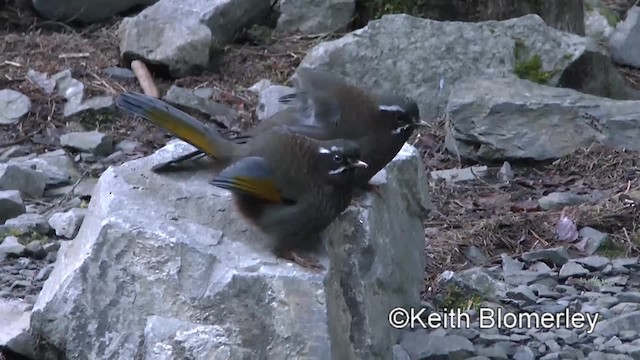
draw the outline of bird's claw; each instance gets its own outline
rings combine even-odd
[[[295,251],[289,250],[281,252],[280,256],[285,259],[289,260],[305,268],[318,272],[325,270],[326,268],[316,260],[299,254]]]

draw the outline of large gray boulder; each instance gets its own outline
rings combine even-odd
[[[120,47],[120,54],[128,62],[134,59],[143,59],[153,65],[165,68],[172,76],[180,77],[195,73],[208,67],[211,56],[224,45],[233,39],[237,32],[259,19],[264,18],[270,12],[270,2],[262,0],[194,0],[178,2],[171,0],[161,0],[134,16],[123,19],[119,27]]]
[[[356,0],[280,0],[279,5],[280,15],[278,19],[276,30],[282,33],[295,33],[293,32],[313,34],[327,33],[346,30],[354,15],[356,4]]]
[[[640,7],[634,6],[629,9],[626,19],[617,25],[613,34],[609,40],[609,46],[613,61],[617,63],[634,67],[640,68]]]
[[[175,140],[151,156],[108,169],[98,181],[86,217],[76,238],[61,248],[54,269],[39,296],[31,317],[32,332],[38,340],[40,359],[62,355],[68,358],[167,359],[187,358],[198,359],[388,359],[399,336],[387,323],[387,311],[398,306],[418,306],[424,268],[424,234],[421,219],[430,205],[423,165],[415,149],[407,144],[393,162],[374,179],[381,185],[383,199],[371,193],[360,199],[361,207],[350,207],[325,233],[327,253],[319,258],[329,268],[325,274],[313,273],[274,256],[261,236],[239,217],[231,203],[230,193],[207,184],[213,175],[213,170],[186,171],[161,176],[150,171],[152,164],[194,150],[189,144]]]
[[[503,20],[523,16],[529,14],[538,14],[550,26],[560,30],[575,33],[579,35],[585,35],[585,30],[583,0],[565,0],[561,1],[555,0],[423,0],[412,2],[395,2],[391,5],[387,2],[370,2],[380,7],[378,11],[384,11],[383,6],[388,5],[392,7],[400,6],[409,11],[394,11],[394,13],[405,13],[441,21],[457,21],[474,22],[492,20]]]
[[[478,160],[501,161],[508,159],[524,159],[547,160],[564,156],[580,148],[587,147],[597,141],[612,147],[640,150],[640,101],[619,101],[588,95],[572,90],[541,85],[511,76],[501,78],[470,78],[457,82],[451,91],[446,110],[450,117],[446,139],[447,148],[454,153],[459,153],[462,157]]]
[[[569,87],[596,95],[620,99],[633,98],[636,94],[628,90],[621,77],[617,74],[605,53],[594,47],[590,39],[551,28],[536,14],[503,21],[489,21],[477,23],[453,22],[441,22],[398,14],[384,16],[380,19],[371,22],[365,27],[332,41],[321,43],[310,50],[300,65],[334,73],[373,90],[392,91],[410,95],[418,101],[422,115],[427,118],[438,115],[444,107],[451,87],[458,80],[473,76],[486,75],[498,76],[519,71],[525,77],[546,80],[547,85]],[[535,67],[538,59],[540,67]]]

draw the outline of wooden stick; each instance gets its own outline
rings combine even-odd
[[[139,60],[134,60],[131,64],[131,68],[139,82],[142,89],[145,94],[156,98],[160,98],[160,93],[158,89],[153,80],[153,78],[145,64]]]

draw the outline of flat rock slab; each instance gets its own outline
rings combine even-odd
[[[446,111],[450,114],[450,125],[447,130],[446,145],[449,150],[465,158],[489,160],[516,159],[550,160],[558,158],[590,145],[597,141],[608,146],[633,150],[640,150],[640,101],[613,100],[589,95],[573,90],[541,85],[512,76],[502,77],[471,77],[456,83],[451,91]]]
[[[375,177],[383,190],[384,201],[370,193],[361,199],[364,207],[350,207],[326,232],[327,254],[319,257],[328,269],[326,273],[314,273],[274,256],[259,233],[237,215],[227,191],[208,185],[214,171],[209,169],[161,175],[150,172],[151,165],[195,149],[182,141],[173,141],[152,156],[109,168],[99,179],[81,229],[74,240],[63,244],[58,254],[57,262],[38,299],[32,315],[32,330],[41,340],[38,350],[41,357],[60,351],[68,357],[146,359],[194,358],[331,359],[389,359],[399,335],[388,326],[386,313],[396,306],[418,306],[424,266],[422,218],[430,205],[424,168],[415,148],[406,145],[396,159]]]

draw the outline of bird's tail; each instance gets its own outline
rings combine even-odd
[[[231,157],[234,144],[223,138],[216,130],[209,127],[200,121],[178,109],[157,98],[142,94],[133,92],[125,92],[115,99],[116,106],[132,114],[137,115],[166,130],[182,140],[187,142],[211,157],[221,161],[228,161]]]

